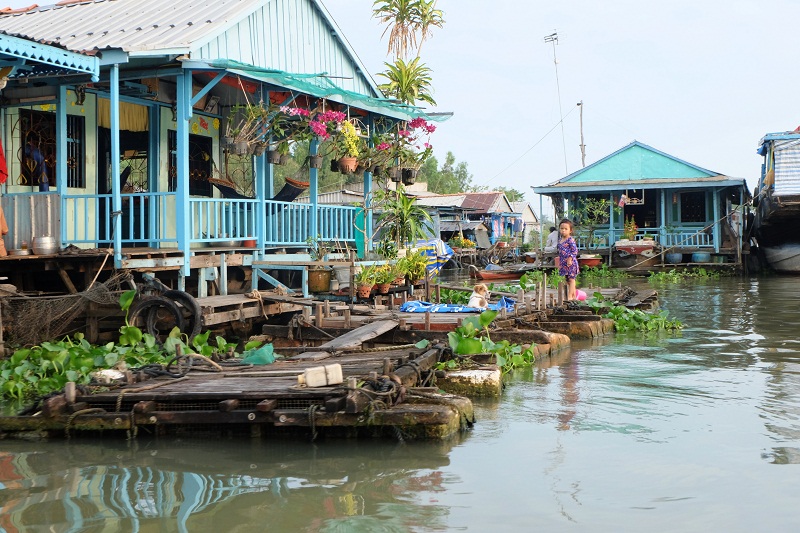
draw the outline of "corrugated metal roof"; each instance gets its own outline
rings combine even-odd
[[[505,212],[510,212],[512,208],[507,201],[503,192],[492,191],[490,192],[479,192],[467,193],[464,201],[462,207],[466,209],[473,209],[478,214]]]
[[[416,202],[419,206],[438,207],[460,207],[465,198],[465,194],[459,195],[445,195],[435,196],[417,197]]]
[[[181,0],[177,2],[162,0],[87,0],[40,7],[19,13],[0,15],[0,30],[6,33],[39,41],[44,40],[58,43],[73,51],[101,50],[111,48],[117,48],[127,51],[182,48],[225,29],[238,21],[267,0]]]
[[[440,222],[440,227],[441,231],[467,231],[471,230],[482,231],[488,231],[488,229],[481,221],[446,221],[444,220]]]

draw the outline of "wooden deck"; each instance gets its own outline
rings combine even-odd
[[[252,436],[267,436],[282,432],[316,438],[319,433],[334,436],[371,435],[410,438],[446,438],[473,423],[472,405],[466,398],[436,394],[436,388],[431,388],[432,368],[442,354],[443,346],[422,350],[407,346],[384,350],[364,351],[347,340],[315,349],[316,357],[305,357],[302,351],[267,366],[244,365],[240,362],[222,361],[218,368],[196,366],[182,376],[149,378],[143,371],[128,372],[127,383],[71,395],[69,391],[46,400],[36,415],[0,417],[0,437],[59,437],[79,434],[114,431],[133,436],[145,433],[157,435],[174,434],[242,433]],[[315,388],[298,385],[298,375],[312,366],[340,364],[345,378],[342,384]]]

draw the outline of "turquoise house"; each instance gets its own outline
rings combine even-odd
[[[304,247],[309,236],[351,244],[372,231],[371,215],[356,229],[357,207],[319,204],[316,168],[306,165],[290,186],[277,190],[273,164],[264,151],[235,149],[229,138],[238,130],[234,110],[256,103],[341,111],[363,131],[381,133],[413,118],[442,119],[385,98],[320,0],[182,0],[178,4],[157,0],[65,0],[55,5],[0,11],[0,131],[8,176],[0,191],[0,199],[10,231],[4,238],[7,249],[18,249],[40,236],[54,237],[58,246],[111,250],[114,267],[162,272],[176,277],[178,288],[194,287],[204,296],[202,280],[230,264],[246,266],[275,257],[274,250]],[[0,274],[16,268],[11,257],[0,260]],[[364,173],[365,198],[369,198],[372,181],[369,171]],[[207,249],[220,250],[214,259],[196,257]],[[308,188],[307,202],[292,202],[300,191]],[[309,146],[312,156],[320,144],[315,138]]]
[[[684,254],[705,253],[726,256],[726,260],[741,262],[741,207],[750,196],[744,179],[735,179],[690,163],[634,140],[626,146],[588,166],[544,187],[532,187],[533,191],[552,200],[557,218],[574,217],[574,211],[587,199],[608,200],[608,216],[595,226],[592,240],[587,231],[581,231],[581,220],[575,220],[578,224],[578,244],[581,249],[610,255],[616,242],[622,239],[625,219],[633,220],[638,228],[634,240],[652,237],[665,251]]]

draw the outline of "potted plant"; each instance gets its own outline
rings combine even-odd
[[[370,295],[376,280],[376,273],[377,267],[374,265],[364,265],[359,272],[355,274],[354,279],[357,289],[357,293],[360,298],[368,298]]]
[[[627,240],[634,240],[638,230],[638,226],[637,226],[633,217],[626,217],[624,223],[623,234],[623,238]]]
[[[404,246],[408,243],[415,243],[419,238],[424,238],[433,231],[433,222],[431,216],[426,210],[415,203],[415,198],[406,195],[402,186],[398,186],[397,191],[381,191],[375,195],[375,207],[379,214],[376,226],[376,232],[383,231],[400,247]]]
[[[311,265],[308,270],[308,290],[311,292],[326,292],[330,290],[332,271],[324,266],[320,265]],[[328,243],[318,238],[309,237],[306,242],[308,243],[309,254],[313,262],[324,261],[326,256],[331,250]]]
[[[419,284],[425,277],[428,261],[428,257],[420,251],[415,251],[413,252],[409,250],[404,258],[399,261],[408,278],[415,284]]]
[[[384,295],[388,293],[392,283],[397,278],[395,271],[392,267],[392,265],[387,264],[379,267],[376,271],[375,281],[379,293]]]

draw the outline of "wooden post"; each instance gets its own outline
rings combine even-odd
[[[561,282],[560,282],[557,289],[557,300],[558,306],[564,305],[563,304],[564,299],[564,295],[565,283]]]
[[[329,300],[325,300],[324,303],[324,317],[326,318],[330,317],[330,302]]]
[[[441,285],[437,284],[435,286],[435,293],[436,303],[441,303],[441,291],[440,286]]]
[[[425,329],[426,331],[430,331],[431,321],[431,314],[428,310],[425,314]]]
[[[431,290],[429,277],[429,273],[426,266],[424,281],[425,297],[425,301],[430,303],[431,299]]]
[[[351,311],[349,308],[344,310],[344,327],[346,328],[350,328],[351,326]]]
[[[384,358],[383,361],[383,375],[387,375],[392,372],[393,368],[393,366],[390,358]]]
[[[302,318],[305,324],[311,323],[310,322],[311,308],[307,306],[304,306],[302,312]]]
[[[315,314],[314,318],[315,326],[319,328],[323,327],[323,303],[315,303]]]

